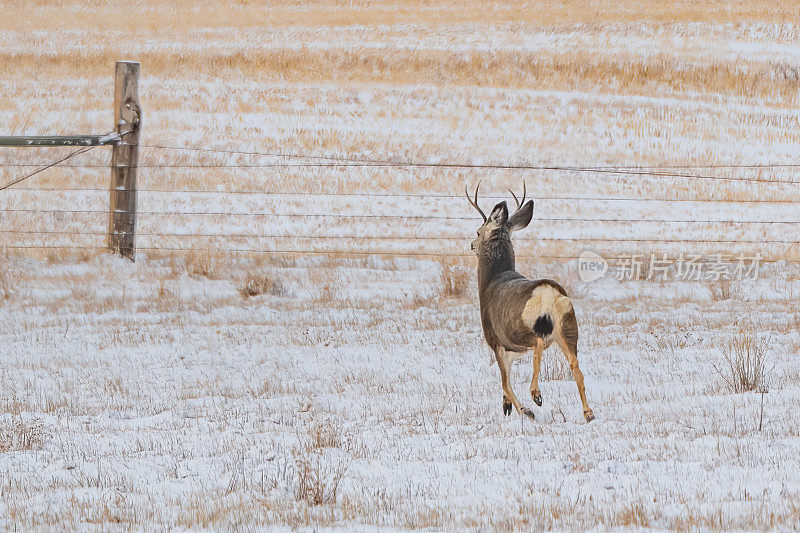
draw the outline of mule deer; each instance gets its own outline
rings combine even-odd
[[[538,384],[542,353],[555,340],[567,359],[579,392],[585,419],[589,422],[595,418],[586,400],[583,375],[578,365],[577,352],[578,328],[572,303],[565,290],[556,282],[548,279],[534,280],[528,279],[515,271],[515,258],[510,236],[512,232],[525,228],[531,222],[533,211],[533,200],[525,201],[525,188],[520,202],[512,191],[517,210],[509,217],[506,201],[499,202],[487,217],[478,205],[478,184],[473,201],[465,189],[469,203],[483,216],[483,223],[471,245],[478,258],[478,284],[482,327],[486,341],[494,353],[500,370],[503,398],[504,415],[509,415],[513,406],[517,412],[533,418],[533,412],[521,404],[513,392],[509,377],[512,363],[526,351],[533,349],[533,373],[530,389],[531,397],[537,405],[542,406],[542,399]]]

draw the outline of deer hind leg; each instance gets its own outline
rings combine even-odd
[[[533,369],[532,378],[530,386],[530,393],[533,400],[538,406],[542,406],[542,398],[538,384],[538,380],[544,346],[544,342],[542,338],[537,338],[532,359],[532,365]]]
[[[533,419],[534,415],[531,410],[521,404],[512,390],[510,383],[510,373],[511,361],[504,348],[498,347],[495,351],[496,358],[500,369],[501,377],[501,382],[503,393],[503,409],[505,415],[510,415],[512,404],[518,413],[526,415]]]
[[[578,389],[583,408],[583,413],[587,422],[593,421],[594,417],[593,412],[589,406],[586,398],[583,375],[578,365],[577,350],[578,330],[574,310],[570,310],[562,319],[562,323],[560,331],[556,334],[556,340],[565,356],[568,362]]]

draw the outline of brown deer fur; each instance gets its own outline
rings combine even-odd
[[[549,279],[531,280],[516,272],[514,252],[510,237],[512,232],[526,227],[532,219],[533,200],[517,202],[517,211],[510,218],[505,201],[498,203],[487,218],[477,204],[478,191],[476,187],[475,199],[467,198],[484,218],[484,224],[479,228],[472,247],[478,257],[478,282],[482,327],[487,344],[493,350],[500,369],[504,412],[507,416],[513,407],[519,413],[533,417],[533,412],[521,404],[512,390],[509,377],[512,362],[525,352],[534,348],[533,375],[530,388],[532,398],[539,405],[543,404],[538,383],[542,352],[555,341],[566,357],[578,388],[585,419],[590,422],[595,417],[586,400],[583,375],[578,365],[577,354],[578,327],[572,303],[563,287]]]

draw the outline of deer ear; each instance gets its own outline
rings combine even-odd
[[[494,222],[499,225],[503,225],[507,222],[508,218],[508,210],[505,200],[495,205],[488,218],[488,221]]]
[[[519,230],[524,228],[531,222],[534,204],[533,200],[529,200],[518,210],[512,215],[508,221],[509,229],[511,231]]]

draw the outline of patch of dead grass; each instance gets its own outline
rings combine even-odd
[[[44,426],[39,420],[24,421],[18,417],[13,417],[10,423],[4,427],[0,425],[0,453],[12,451],[37,450],[41,449],[47,437]]]
[[[471,273],[468,268],[459,262],[443,257],[438,260],[441,266],[440,281],[442,295],[448,298],[461,299],[466,296],[471,277]]]
[[[721,301],[737,299],[741,298],[742,292],[739,283],[735,280],[729,279],[723,276],[716,280],[709,280],[705,282],[711,296],[711,299],[715,301]]]
[[[264,268],[261,269],[249,268],[244,275],[240,275],[236,281],[236,287],[239,294],[245,299],[266,294],[276,296],[280,296],[286,294],[286,287],[276,275],[274,269],[268,270]]]
[[[188,251],[184,256],[184,261],[185,271],[191,276],[197,278],[205,278],[213,280],[222,279],[224,256],[222,252],[210,247],[200,251]]]
[[[717,373],[723,380],[726,387],[730,392],[737,393],[752,391],[762,391],[766,389],[767,356],[769,346],[767,342],[758,336],[758,330],[754,328],[741,328],[734,337],[724,342],[722,349],[723,353],[723,361],[714,367]]]

